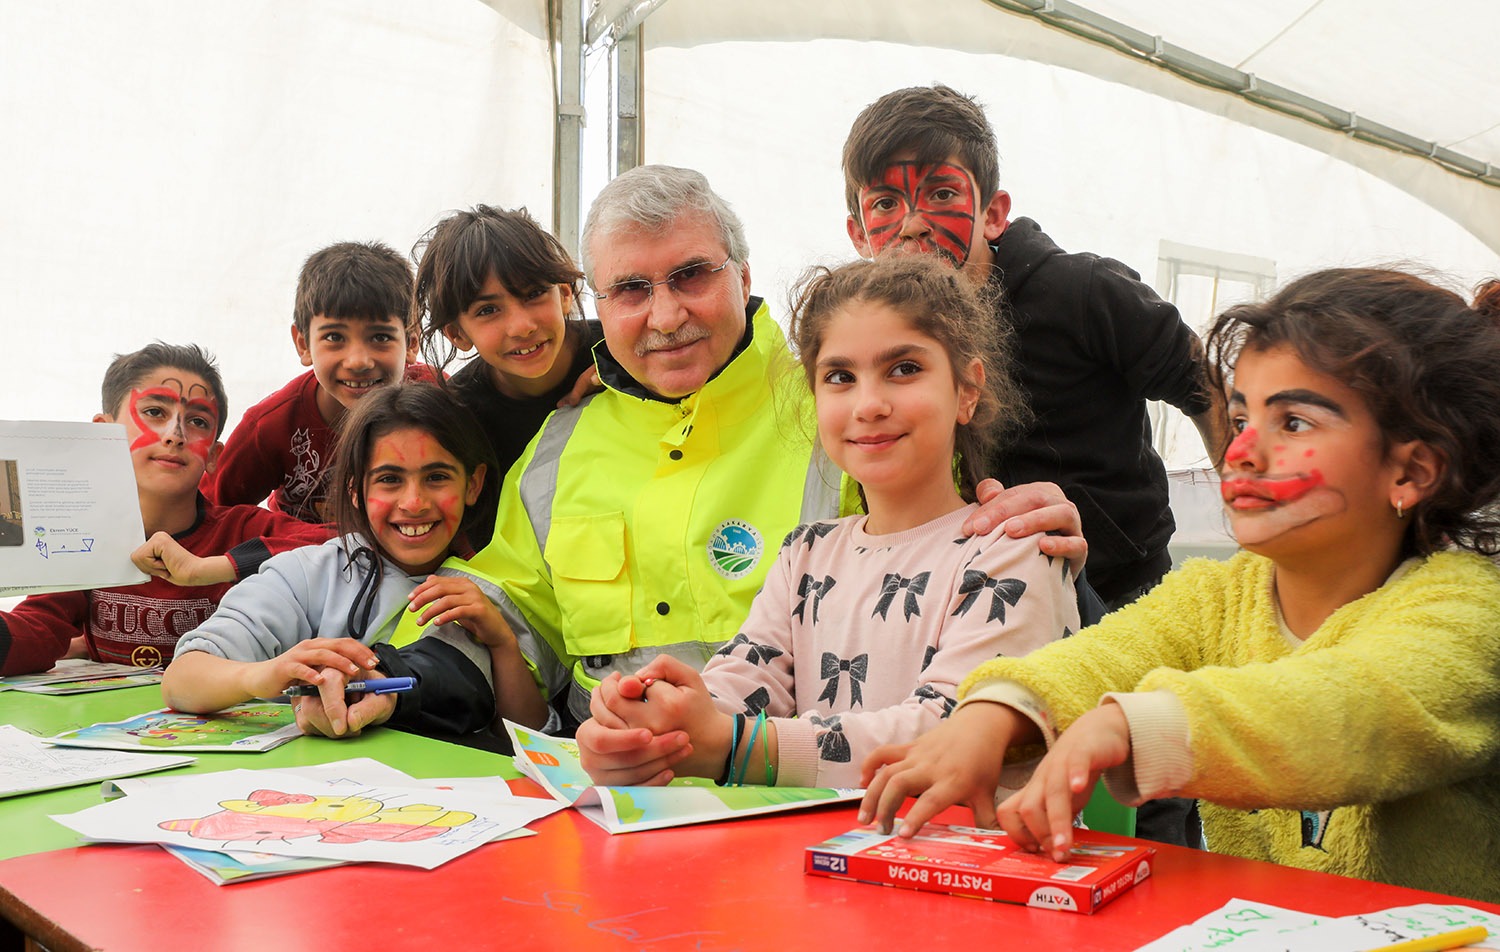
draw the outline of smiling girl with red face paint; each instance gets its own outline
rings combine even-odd
[[[217,613],[179,642],[177,656],[163,680],[163,695],[176,710],[208,712],[253,698],[275,697],[295,684],[317,685],[320,694],[295,699],[303,731],[341,737],[389,719],[397,706],[394,696],[371,694],[347,704],[343,688],[349,680],[409,675],[393,651],[383,662],[374,647],[388,641],[404,613],[413,612],[443,649],[468,655],[495,689],[497,714],[540,728],[548,721],[547,706],[529,672],[514,634],[493,601],[469,577],[435,574],[448,556],[473,554],[465,536],[482,499],[494,497],[494,456],[471,414],[440,388],[422,383],[383,387],[362,399],[343,423],[331,485],[342,488],[334,508],[342,538],[270,559],[259,574],[232,590]],[[488,725],[453,725],[461,733]]]
[[[1242,856],[1500,902],[1500,867],[1473,843],[1500,840],[1500,702],[1500,571],[1490,559],[1500,548],[1500,307],[1500,281],[1485,287],[1474,305],[1411,274],[1349,268],[1297,280],[1267,302],[1230,309],[1208,338],[1235,437],[1225,456],[1221,495],[1242,552],[1227,561],[1192,560],[1135,603],[1068,639],[1018,659],[996,659],[970,674],[954,715],[913,746],[877,751],[865,764],[863,817],[889,827],[906,796],[919,797],[899,827],[904,836],[951,803],[968,803],[981,825],[1000,824],[1022,845],[1063,859],[1072,840],[1072,821],[1101,775],[1127,804],[1165,795],[1199,798],[1208,847]],[[1051,748],[1022,790],[996,807],[992,798],[1006,749],[1039,742]]]

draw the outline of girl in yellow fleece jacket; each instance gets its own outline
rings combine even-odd
[[[898,829],[909,836],[941,808],[966,802],[981,825],[1001,825],[1021,844],[1062,858],[1072,841],[1072,820],[1101,774],[1115,796],[1128,804],[1163,796],[1201,797],[1206,846],[1219,852],[1500,902],[1500,569],[1483,556],[1500,551],[1500,515],[1482,511],[1500,495],[1500,286],[1491,281],[1470,308],[1458,296],[1401,271],[1350,269],[1316,273],[1292,283],[1266,303],[1234,307],[1219,318],[1209,338],[1215,385],[1227,389],[1233,439],[1224,457],[1221,489],[1229,521],[1244,551],[1227,562],[1191,561],[1145,597],[1083,632],[1020,659],[996,659],[969,675],[953,717],[912,746],[880,748],[866,761],[863,817],[887,827],[907,796],[918,798]],[[1002,761],[1031,757],[1048,748],[1023,789],[994,806]]]

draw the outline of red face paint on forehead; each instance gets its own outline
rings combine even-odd
[[[963,168],[950,164],[922,164],[912,161],[899,161],[888,165],[880,179],[860,191],[860,213],[861,223],[873,254],[877,256],[899,243],[910,250],[942,255],[959,268],[967,261],[972,246],[977,205],[976,187],[970,174]]]

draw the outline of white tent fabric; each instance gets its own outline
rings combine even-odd
[[[447,209],[482,202],[529,206],[543,223],[551,222],[553,116],[550,56],[542,4],[531,0],[424,0],[211,0],[117,3],[101,0],[0,0],[0,109],[7,140],[0,157],[3,221],[0,231],[0,307],[9,341],[0,418],[85,420],[98,411],[98,383],[111,355],[158,339],[200,343],[219,356],[230,392],[230,419],[301,371],[289,336],[295,280],[303,258],[318,248],[339,240],[383,240],[402,252]]]
[[[554,79],[546,0],[204,0],[198,1],[0,0],[0,113],[9,139],[0,161],[5,200],[0,246],[0,300],[11,345],[0,418],[82,419],[97,411],[96,383],[110,355],[157,338],[198,341],[220,355],[231,391],[231,418],[300,370],[287,337],[295,273],[306,254],[336,239],[381,239],[403,251],[446,210],[479,202],[526,206],[549,224],[554,184]],[[645,11],[645,159],[702,168],[748,220],[755,288],[779,305],[788,281],[809,262],[849,258],[837,155],[851,119],[864,104],[897,86],[944,80],[986,102],[1001,141],[1003,186],[1066,247],[1105,252],[1128,263],[1201,317],[1261,285],[1325,265],[1407,260],[1451,272],[1460,287],[1500,271],[1500,189],[1202,87],[983,0],[827,0],[821,3],[607,0],[602,15],[627,6]],[[1090,8],[1216,60],[1492,162],[1500,152],[1500,98],[1489,48],[1500,9],[1479,0],[1418,7],[1389,0],[1098,0]],[[608,173],[606,65],[599,51],[590,56],[584,208]]]
[[[1238,101],[978,0],[953,0],[938,7],[871,0],[854,16],[839,4],[809,5],[773,0],[731,12],[709,0],[671,0],[646,20],[646,158],[701,168],[747,218],[755,287],[779,303],[787,283],[809,262],[849,259],[839,156],[850,123],[862,107],[890,89],[942,80],[984,102],[1000,141],[1002,186],[1012,193],[1015,214],[1035,217],[1064,247],[1105,253],[1132,266],[1202,327],[1217,310],[1292,277],[1320,267],[1393,263],[1438,270],[1461,292],[1500,270],[1500,208],[1500,190],[1454,174],[1423,159],[1400,155]],[[1193,430],[1169,413],[1160,435],[1169,465],[1187,467],[1205,461]],[[1326,61],[1344,48],[1332,43]]]
[[[1494,69],[1491,39],[1500,27],[1500,7],[1477,1],[1418,6],[1396,0],[1166,0],[1082,0],[1083,7],[1217,61],[1500,167],[1500,72]],[[644,34],[648,48],[698,48],[731,42],[778,44],[825,38],[886,42],[1043,63],[1099,77],[1285,136],[1379,174],[1463,223],[1492,247],[1500,250],[1500,189],[1473,185],[1425,160],[1398,155],[1188,82],[1150,64],[1078,38],[984,0],[946,0],[925,4],[878,0],[809,4],[788,0],[765,0],[752,6],[720,4],[710,0],[672,0],[647,19]],[[735,70],[734,64],[716,58],[704,79]],[[803,85],[799,99],[814,90],[820,100],[838,87]],[[878,56],[856,71],[879,74]],[[936,79],[946,64],[933,58]]]

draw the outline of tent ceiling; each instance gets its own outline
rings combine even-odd
[[[1490,165],[1490,183],[1500,175],[1500,71],[1493,67],[1492,38],[1500,33],[1500,5],[1480,0],[1421,6],[1398,0],[1088,0],[1077,4],[1054,0],[1054,9],[1080,8],[1157,37],[1174,46],[1357,115],[1359,123],[1375,122]],[[1009,7],[1043,7],[1041,0],[935,0],[917,5],[904,0],[764,0],[752,5],[719,3],[715,0],[670,0],[652,14],[642,30],[646,47],[688,47],[723,41],[793,41],[826,38],[885,41],[1029,59],[1086,72],[1253,125],[1327,152],[1396,184],[1461,223],[1493,248],[1500,249],[1500,188],[1424,159],[1405,155],[1196,84],[1134,56],[1083,40]],[[599,0],[604,10],[641,6],[638,0]]]
[[[1500,71],[1494,67],[1493,40],[1500,28],[1500,5],[1480,1],[1415,5],[1406,0],[1208,0],[1084,0],[1079,6],[1221,63],[1500,167]],[[665,3],[649,21],[648,44],[689,45],[726,40],[840,38],[878,40],[1023,55],[1028,41],[1000,41],[986,22],[1004,5],[978,0],[942,0],[920,5],[890,0],[827,0],[818,4],[771,2],[749,7],[692,0]],[[601,0],[602,11],[641,7],[640,0]]]
[[[1256,3],[1203,3],[1190,0],[1089,0],[1088,6],[1102,14],[1163,37],[1207,57],[1289,87],[1339,107],[1500,166],[1500,70],[1495,67],[1494,38],[1500,25],[1500,9],[1489,3],[1412,4],[1406,0],[1262,0]]]

